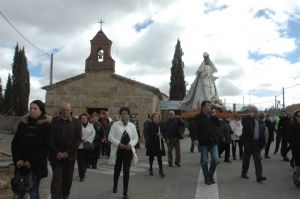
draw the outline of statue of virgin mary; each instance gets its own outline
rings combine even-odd
[[[186,96],[183,100],[181,104],[181,109],[186,110],[192,110],[196,109],[198,104],[205,100],[209,100],[213,97],[218,97],[215,81],[218,78],[214,76],[213,77],[213,73],[217,72],[217,70],[213,63],[211,61],[207,52],[203,52],[203,57],[204,59],[200,66],[196,72],[196,77],[189,90]]]

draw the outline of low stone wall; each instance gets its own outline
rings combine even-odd
[[[20,121],[21,116],[0,116],[0,133],[5,134],[14,134],[16,132],[18,125]]]

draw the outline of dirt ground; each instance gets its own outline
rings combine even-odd
[[[0,169],[0,177],[1,181],[3,181],[7,183],[7,186],[3,187],[0,187],[0,199],[10,199],[12,198],[12,194],[10,186],[10,180],[12,176],[10,170],[8,169]]]
[[[11,199],[12,197],[12,193],[10,185],[10,181],[12,177],[12,172],[10,168],[1,168],[0,171],[0,180],[5,183],[5,186],[0,186],[0,199]],[[1,153],[0,154],[0,159],[5,157],[7,156]]]

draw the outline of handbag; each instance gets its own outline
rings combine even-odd
[[[120,143],[124,145],[128,145],[130,141],[130,139],[129,134],[125,131],[127,130],[125,130],[122,135],[120,142]]]
[[[16,193],[21,193],[30,192],[33,187],[33,176],[31,171],[26,175],[22,175],[20,174],[20,170],[16,168],[14,173],[14,177],[11,180],[11,187],[13,192]]]

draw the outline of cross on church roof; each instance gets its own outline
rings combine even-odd
[[[102,27],[104,22],[101,18],[99,22],[98,22],[100,25],[100,30],[102,30]]]

